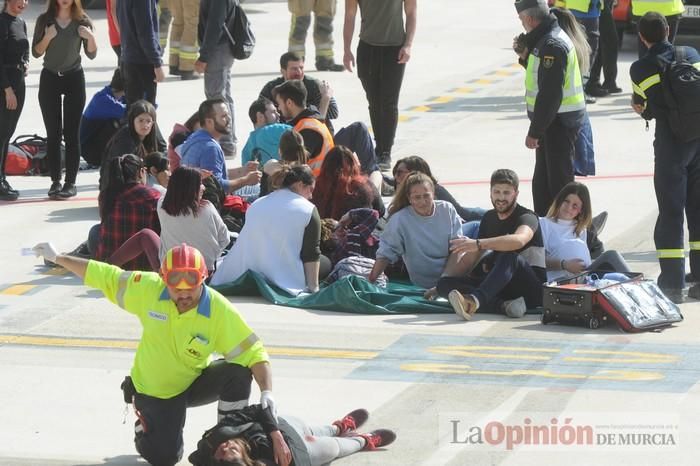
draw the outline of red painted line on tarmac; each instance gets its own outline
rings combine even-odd
[[[576,177],[576,180],[583,181],[612,180],[618,179],[653,178],[653,173],[641,173],[639,174],[604,175],[597,175],[589,177]],[[490,184],[490,180],[473,180],[471,181],[456,181],[440,182],[440,184],[445,186],[452,185],[477,185]],[[520,183],[531,183],[532,179],[530,178],[521,178]]]
[[[9,205],[33,204],[40,203],[51,203],[60,204],[77,202],[92,201],[96,201],[99,199],[96,197],[78,197],[70,199],[64,200],[53,200],[47,197],[45,198],[33,198],[23,199],[21,198],[15,201],[0,201],[0,206]]]

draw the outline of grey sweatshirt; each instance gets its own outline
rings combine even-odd
[[[404,261],[412,283],[423,288],[430,288],[436,285],[444,269],[449,253],[449,241],[461,235],[461,222],[454,207],[445,201],[436,200],[433,215],[426,217],[417,214],[411,206],[406,207],[391,216],[384,232],[381,237],[377,257],[383,257],[394,263],[401,257]]]

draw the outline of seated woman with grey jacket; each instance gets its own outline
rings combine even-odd
[[[399,185],[389,210],[389,220],[380,240],[375,264],[369,276],[369,281],[374,282],[390,264],[402,259],[405,264],[410,279],[413,284],[428,289],[434,287],[444,270],[449,254],[449,241],[461,235],[461,222],[454,207],[447,202],[434,199],[435,193],[434,183],[429,176],[420,172],[413,172]]]

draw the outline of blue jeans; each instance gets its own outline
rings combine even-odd
[[[437,288],[439,295],[445,297],[454,289],[464,294],[472,294],[479,302],[480,308],[488,308],[492,310],[499,310],[503,300],[510,300],[523,297],[528,308],[542,306],[543,288],[543,280],[538,277],[528,263],[517,252],[494,252],[484,258],[470,274],[460,277],[443,277],[438,281]]]

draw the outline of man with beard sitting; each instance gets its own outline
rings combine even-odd
[[[490,185],[490,197],[494,209],[487,211],[481,220],[478,238],[461,237],[452,240],[450,246],[451,255],[443,275],[437,283],[437,292],[440,296],[447,297],[456,314],[468,321],[480,307],[502,312],[511,317],[522,317],[528,308],[542,305],[543,284],[546,280],[545,253],[537,215],[517,203],[519,181],[516,173],[507,169],[499,169],[492,173]]]

